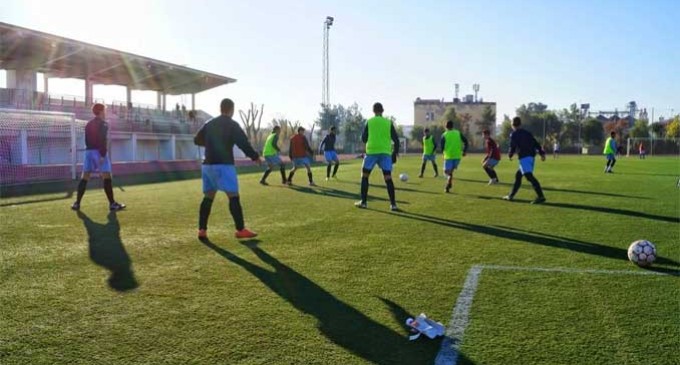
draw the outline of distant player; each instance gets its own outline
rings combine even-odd
[[[435,172],[434,177],[438,177],[438,167],[436,163],[436,150],[437,146],[434,140],[434,138],[430,133],[429,127],[424,129],[424,135],[422,139],[423,149],[422,163],[419,178],[423,178],[424,172],[428,161],[431,161]]]
[[[393,212],[399,210],[396,204],[395,189],[391,174],[392,170],[392,166],[396,161],[398,155],[399,143],[399,138],[396,129],[390,120],[382,116],[384,111],[383,107],[381,103],[374,103],[373,108],[374,116],[367,121],[362,134],[362,140],[366,145],[366,152],[362,167],[361,192],[361,200],[354,205],[359,208],[367,208],[367,200],[369,185],[369,177],[376,164],[381,168],[385,182],[390,201],[390,208]]]
[[[233,147],[237,146],[252,160],[260,163],[259,154],[253,149],[240,125],[232,119],[234,112],[234,102],[230,99],[223,99],[220,104],[221,115],[211,119],[204,124],[194,137],[194,144],[205,147],[205,154],[202,169],[202,176],[204,197],[199,209],[199,224],[198,239],[207,239],[207,225],[213,202],[217,191],[225,192],[229,201],[229,210],[234,221],[236,230],[235,238],[254,238],[257,234],[245,228],[242,208],[240,202],[237,174],[234,164]]]
[[[453,186],[453,172],[457,169],[462,158],[466,153],[468,146],[468,141],[462,133],[454,128],[453,121],[448,121],[446,124],[446,130],[442,135],[440,144],[444,155],[445,163],[445,173],[447,177],[447,181],[445,189],[445,193],[449,193]]]
[[[326,171],[327,173],[326,180],[328,181],[331,176],[331,168],[333,164],[333,170],[332,177],[335,178],[339,167],[339,160],[335,148],[336,136],[335,132],[337,127],[333,126],[330,129],[328,136],[326,135],[319,146],[319,152],[323,151],[325,159],[327,163],[327,167]]]
[[[612,170],[616,162],[617,144],[615,139],[616,133],[615,131],[612,131],[609,138],[607,138],[603,152],[607,160],[606,166],[604,172],[607,173],[613,173]]]
[[[290,138],[289,152],[289,156],[293,164],[293,168],[290,172],[287,181],[287,185],[292,185],[292,179],[299,166],[304,166],[306,169],[309,182],[309,186],[317,186],[314,182],[310,165],[311,163],[311,158],[314,154],[304,133],[306,128],[300,127],[297,130],[297,134]]]
[[[485,143],[485,148],[486,154],[482,162],[482,166],[485,171],[490,179],[488,185],[498,184],[499,180],[494,168],[499,162],[501,158],[500,151],[498,145],[490,136],[490,131],[487,129],[483,129],[483,136]]]
[[[282,161],[279,156],[280,150],[278,146],[278,140],[281,130],[280,126],[275,126],[272,131],[272,132],[267,138],[265,142],[263,153],[268,169],[264,173],[260,181],[260,184],[267,185],[266,179],[273,170],[275,165],[278,165],[281,173],[282,184],[286,184],[285,164]]]
[[[639,158],[641,159],[645,159],[646,157],[646,152],[644,144],[641,141],[639,144]]]
[[[109,202],[110,211],[118,211],[124,209],[125,205],[115,201],[112,185],[112,168],[109,154],[107,154],[108,128],[108,124],[105,120],[106,116],[105,105],[98,103],[93,105],[92,110],[95,117],[86,124],[85,131],[85,140],[86,148],[82,176],[77,189],[77,198],[71,207],[74,210],[79,210],[82,198],[85,192],[90,176],[92,172],[99,172],[103,179],[103,185],[105,193]]]
[[[510,161],[516,152],[519,158],[519,168],[515,176],[515,182],[510,194],[503,198],[511,202],[521,186],[523,176],[531,183],[537,195],[536,199],[532,201],[532,204],[539,204],[546,201],[540,184],[533,174],[535,158],[537,151],[540,155],[542,161],[545,161],[545,152],[536,140],[531,133],[521,128],[521,118],[515,117],[512,122],[512,127],[513,131],[510,136],[511,144],[509,155]]]
[[[559,141],[555,141],[553,145],[553,155],[554,159],[557,159],[560,152],[560,145]]]

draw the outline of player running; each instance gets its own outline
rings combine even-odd
[[[309,144],[308,140],[304,134],[306,128],[300,127],[297,130],[297,134],[290,138],[289,152],[289,156],[293,164],[293,168],[290,172],[287,181],[287,185],[292,185],[292,179],[299,165],[306,168],[309,182],[309,186],[316,186],[313,180],[312,172],[310,166],[311,163],[310,158],[314,153]]]
[[[282,180],[282,184],[286,184],[285,164],[282,161],[279,156],[280,150],[278,146],[278,140],[281,130],[280,126],[275,126],[272,131],[272,132],[267,138],[265,142],[263,153],[268,169],[264,173],[259,183],[263,185],[268,185],[266,180],[270,173],[273,171],[274,165],[279,165]]]
[[[482,166],[485,171],[490,179],[488,185],[498,184],[499,180],[494,168],[499,162],[501,158],[500,151],[498,145],[490,136],[490,131],[487,129],[483,129],[483,136],[485,143],[486,156],[484,158],[482,162]]]
[[[198,239],[207,239],[207,225],[213,202],[217,191],[225,192],[229,201],[229,210],[234,221],[236,230],[235,238],[254,238],[257,234],[245,228],[242,208],[240,202],[237,174],[234,164],[233,147],[237,146],[252,160],[260,164],[260,158],[249,142],[245,133],[236,121],[232,119],[234,112],[234,102],[230,99],[223,99],[220,104],[221,115],[211,119],[204,124],[194,137],[194,144],[205,147],[205,154],[202,169],[202,176],[204,197],[200,206],[199,215],[199,224]]]
[[[361,192],[361,200],[355,203],[356,207],[365,209],[367,206],[367,200],[369,185],[369,176],[376,164],[378,164],[382,171],[390,201],[390,208],[393,212],[399,210],[396,204],[395,191],[394,185],[391,174],[392,170],[392,166],[396,161],[398,155],[399,143],[399,138],[396,129],[390,120],[382,116],[384,111],[383,107],[381,103],[374,103],[373,108],[374,116],[367,121],[362,134],[362,140],[366,145],[366,152],[362,167]]]
[[[110,211],[118,211],[126,208],[125,204],[119,203],[114,200],[114,195],[112,185],[112,167],[109,154],[107,154],[108,130],[108,124],[105,120],[106,116],[105,105],[97,103],[92,106],[92,111],[95,117],[86,124],[85,131],[85,140],[86,148],[82,176],[77,189],[77,198],[71,207],[74,210],[78,211],[90,177],[92,172],[99,172],[103,179],[103,187],[109,203],[109,207]]]
[[[468,141],[458,130],[454,129],[453,121],[448,121],[446,125],[446,130],[442,136],[440,144],[445,158],[445,173],[447,177],[447,181],[445,189],[446,194],[450,192],[453,186],[453,171],[458,168],[462,156],[465,156],[468,146]]]
[[[426,167],[427,161],[431,161],[435,172],[434,177],[438,177],[438,168],[436,162],[436,150],[437,146],[434,140],[434,138],[430,133],[429,128],[425,128],[424,133],[422,140],[423,150],[422,163],[419,178],[423,178],[424,172]]]
[[[616,162],[616,157],[617,145],[615,137],[617,132],[612,131],[609,138],[607,138],[603,152],[607,160],[606,166],[604,172],[607,173],[613,173],[612,170]]]
[[[531,133],[521,128],[521,118],[515,117],[512,122],[512,127],[513,131],[510,136],[511,145],[508,157],[511,161],[513,156],[517,151],[519,159],[519,168],[515,176],[515,181],[512,190],[509,194],[502,199],[512,201],[521,186],[523,176],[531,183],[538,197],[530,203],[535,204],[539,204],[546,201],[540,184],[533,174],[536,151],[540,154],[542,161],[545,161],[545,152],[536,140]]]
[[[335,148],[336,136],[335,132],[337,127],[333,126],[330,128],[329,135],[326,135],[319,146],[319,152],[323,151],[325,159],[327,163],[327,167],[326,172],[327,172],[326,181],[330,180],[331,174],[331,167],[334,163],[332,177],[335,178],[339,167],[339,160]]]

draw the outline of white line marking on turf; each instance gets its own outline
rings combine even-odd
[[[458,357],[458,351],[463,338],[464,332],[468,324],[469,318],[469,313],[483,267],[475,265],[469,270],[463,287],[454,307],[452,317],[442,342],[440,350],[435,360],[435,365],[456,364]]]
[[[435,365],[456,365],[458,360],[460,346],[461,346],[465,330],[469,322],[469,315],[472,304],[478,285],[481,274],[484,269],[490,270],[513,271],[551,272],[564,273],[578,273],[612,275],[626,275],[657,276],[678,275],[678,272],[670,273],[647,271],[613,270],[597,269],[544,268],[538,267],[527,267],[492,265],[474,265],[468,272],[462,289],[454,306],[451,319],[443,340],[439,351],[435,359]]]

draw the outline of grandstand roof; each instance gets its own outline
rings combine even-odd
[[[89,79],[98,84],[128,86],[133,89],[158,91],[173,95],[196,93],[237,81],[235,79],[210,73],[117,50],[86,43],[50,34],[0,22],[0,69],[33,69],[37,72],[45,73],[49,77]]]

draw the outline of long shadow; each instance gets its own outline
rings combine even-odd
[[[434,192],[409,188],[407,188],[397,184],[395,184],[395,189],[398,191],[405,191],[426,194],[437,195],[441,195],[441,194]],[[369,186],[373,188],[380,188],[385,189],[385,185],[375,184],[370,183]],[[345,181],[340,181],[340,183],[347,184],[356,185],[360,185],[360,182],[351,181],[353,182]],[[415,183],[407,183],[410,184],[416,185]],[[444,182],[444,180],[441,181]]]
[[[23,205],[37,203],[53,201],[68,199],[72,197],[74,192],[73,188],[66,191],[64,196],[47,198],[34,199],[21,201],[17,201],[10,203],[4,203],[0,204],[0,207],[13,206]]]
[[[271,290],[300,311],[313,316],[317,319],[319,331],[332,342],[374,364],[425,364],[432,363],[436,354],[436,348],[413,344],[408,341],[405,334],[400,334],[370,318],[353,307],[337,298],[305,276],[284,264],[257,246],[260,241],[254,240],[243,242],[261,261],[271,267],[266,269],[243,259],[205,239],[202,243],[229,261],[240,266],[258,279]]]
[[[357,200],[360,198],[358,194],[354,194],[346,191],[332,188],[322,187],[318,187],[314,188],[310,187],[292,185],[288,188],[303,193],[314,194],[324,196],[344,199]],[[373,196],[369,195],[368,198],[369,201],[383,201],[387,202],[389,199],[378,197]],[[397,203],[408,206],[409,202],[397,200]]]
[[[615,208],[602,207],[563,203],[547,202],[542,205],[573,209],[577,209],[597,212],[602,213],[606,213],[622,215],[638,218],[650,219],[655,220],[672,223],[680,223],[680,217],[674,217],[657,215],[636,211],[627,210]],[[503,200],[502,198],[485,196],[477,196],[477,198],[487,200]],[[520,202],[524,200],[514,200]]]
[[[395,215],[410,219],[473,232],[521,242],[529,243],[558,248],[614,259],[627,261],[627,250],[599,244],[533,232],[523,231],[516,229],[509,229],[493,226],[489,226],[466,223],[416,213],[404,212],[384,212],[377,210],[372,210],[381,213]],[[680,266],[679,262],[662,257],[658,257],[656,263],[671,266]],[[668,270],[665,272],[677,274],[677,270]],[[665,271],[661,268],[657,268],[657,271]]]
[[[627,198],[647,200],[652,200],[652,198],[640,196],[627,195],[621,194],[580,190],[555,188],[543,186],[541,188],[545,191],[562,192],[579,194],[603,196],[614,197]],[[458,180],[468,182],[487,184],[489,181],[484,181],[468,179],[456,179]],[[498,183],[501,185],[505,185],[512,186],[514,183]],[[531,189],[530,185],[524,183],[524,187]]]
[[[109,212],[106,225],[94,222],[85,214],[78,210],[77,214],[83,223],[88,233],[89,254],[92,261],[96,264],[110,271],[110,275],[107,281],[110,287],[115,290],[123,292],[137,288],[138,284],[132,271],[131,264],[131,259],[127,253],[120,237],[120,226],[115,212]]]
[[[623,172],[617,174],[624,175],[636,175],[655,176],[661,176],[676,177],[680,175],[680,174],[673,174],[653,173],[648,173],[630,172]]]

